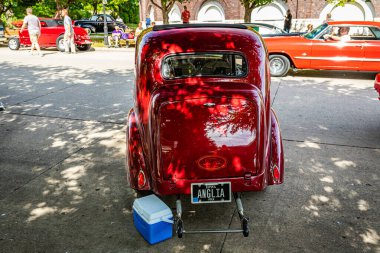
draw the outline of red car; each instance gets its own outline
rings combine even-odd
[[[264,39],[268,49],[270,61],[270,69],[272,76],[282,76],[286,75],[290,68],[303,69],[345,70],[368,71],[380,71],[380,22],[360,21],[336,21],[322,24],[311,32],[301,36],[283,37],[273,37]],[[339,37],[339,29],[342,27],[349,27],[348,40],[339,40],[325,39],[332,35],[337,35],[333,38]]]
[[[374,87],[377,91],[379,94],[379,101],[380,99],[380,73],[376,75]]]
[[[248,219],[244,216],[240,196],[241,192],[264,190],[268,185],[281,184],[284,178],[284,162],[282,140],[276,115],[271,108],[269,65],[264,43],[259,35],[243,25],[212,24],[161,25],[146,30],[139,36],[136,48],[136,58],[135,103],[128,116],[127,123],[127,171],[130,187],[137,190],[150,190],[159,195],[187,195],[193,204],[230,202],[233,195],[237,204],[244,236],[248,236]],[[177,233],[180,238],[183,233],[183,225],[181,217],[181,203],[178,197],[177,204]]]
[[[39,44],[41,48],[50,47],[56,47],[59,51],[63,52],[65,50],[63,40],[65,30],[63,24],[63,20],[57,19],[39,18],[41,23],[41,35],[39,39]],[[75,37],[75,43],[78,49],[82,51],[90,50],[91,46],[91,41],[89,36],[83,28],[79,27],[74,27]],[[8,43],[8,47],[12,50],[18,50],[22,46],[31,46],[31,43],[27,29],[24,29],[22,33],[19,32],[19,37],[14,37],[9,39]],[[13,24],[17,27],[22,27],[22,21]]]

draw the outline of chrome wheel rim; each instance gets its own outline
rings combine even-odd
[[[62,40],[59,40],[58,46],[60,51],[64,51],[65,50],[64,39],[60,39]]]
[[[282,59],[278,58],[273,58],[270,62],[270,70],[272,74],[277,74],[282,72],[283,70],[284,72],[285,65],[284,61]]]
[[[12,49],[16,49],[17,47],[17,41],[15,39],[11,39],[9,42],[9,47]]]

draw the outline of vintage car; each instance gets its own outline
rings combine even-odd
[[[65,30],[63,25],[63,21],[59,19],[39,18],[41,23],[41,35],[39,39],[39,44],[42,48],[51,47],[56,47],[59,51],[63,52],[65,50],[64,45],[64,34]],[[75,43],[78,49],[82,51],[90,50],[91,46],[91,41],[89,36],[86,31],[82,28],[78,27],[74,27],[75,39]],[[19,31],[19,36],[15,37],[9,38],[8,43],[8,47],[12,50],[18,50],[22,46],[30,46],[31,42],[29,36],[28,30],[24,29],[21,33]],[[22,21],[20,22],[14,22],[14,25],[19,28],[22,26]]]
[[[311,32],[301,36],[264,38],[268,49],[270,62],[270,71],[273,76],[282,76],[286,75],[290,68],[301,69],[345,70],[358,71],[380,71],[380,22],[362,21],[335,21],[322,24]],[[342,27],[349,27],[349,32],[350,40],[344,41],[325,39],[325,34],[336,34],[338,37],[338,30]]]
[[[88,34],[95,33],[104,32],[104,15],[100,14],[96,14],[98,15],[93,15],[91,18],[87,19],[78,20],[74,21],[74,25],[80,27],[84,28],[86,30]],[[115,20],[112,16],[107,14],[106,17],[106,21],[107,25],[108,33],[112,33],[112,32],[115,28],[115,26],[118,26],[124,30],[126,30],[128,27],[122,22]]]
[[[374,87],[377,92],[379,93],[379,97],[378,97],[380,101],[380,73],[376,75]]]
[[[252,28],[256,31],[263,37],[267,37],[284,36],[297,36],[305,34],[305,32],[287,32],[276,26],[270,24],[264,23],[255,22],[253,23],[244,23],[242,24]]]
[[[240,193],[250,191],[263,191],[268,185],[281,184],[284,178],[284,162],[282,141],[278,121],[274,112],[271,108],[270,89],[270,78],[268,60],[263,40],[255,31],[243,25],[221,24],[189,24],[187,25],[164,25],[146,29],[138,38],[136,49],[135,103],[128,116],[127,123],[127,174],[130,187],[138,191],[149,190],[158,195],[178,195],[176,221],[176,230],[179,237],[184,233],[181,215],[181,195],[186,195],[193,204],[229,202],[234,195],[243,229],[238,230],[248,237],[248,221],[243,212]]]

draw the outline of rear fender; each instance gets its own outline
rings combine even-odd
[[[284,157],[282,139],[280,130],[278,120],[275,113],[272,108],[271,113],[271,151],[270,170],[268,174],[268,185],[278,184],[282,184],[284,179]]]
[[[141,144],[141,140],[139,130],[137,126],[136,117],[133,109],[131,109],[128,115],[127,123],[126,140],[126,162],[127,178],[129,182],[131,188],[139,190],[151,190],[151,181],[150,174],[147,170],[145,163],[144,157]],[[145,176],[145,184],[142,188],[138,186],[138,175],[141,169]]]

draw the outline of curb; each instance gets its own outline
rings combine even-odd
[[[119,52],[134,52],[135,50],[135,48],[134,47],[128,48],[115,48],[99,47],[92,47],[92,50],[97,51]]]

